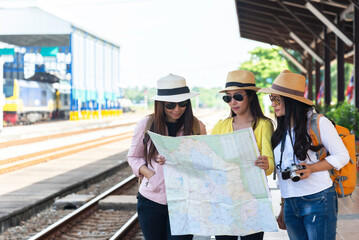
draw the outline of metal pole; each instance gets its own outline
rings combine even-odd
[[[336,54],[337,60],[337,95],[338,103],[343,101],[345,100],[344,89],[344,81],[345,77],[344,64],[344,55],[345,51],[344,42],[337,36],[336,36],[337,56]],[[344,26],[344,22],[339,20],[338,21],[338,25],[340,29],[341,30],[342,30]],[[337,15],[337,19],[341,19],[339,15]]]
[[[312,56],[308,54],[307,67],[307,74],[308,84],[307,88],[308,94],[308,99],[313,100],[313,65]]]
[[[356,6],[356,8],[354,8],[354,20],[353,24],[354,24],[353,28],[354,42],[354,100],[355,106],[358,110],[359,108],[359,93],[358,89],[359,85],[359,10]]]
[[[325,105],[328,106],[330,105],[331,101],[331,88],[330,69],[330,52],[325,46],[324,49],[324,60],[325,58],[324,67],[324,97]],[[329,34],[326,27],[324,28],[325,36],[325,40],[329,45],[330,41],[330,37],[331,39],[330,32]]]
[[[315,96],[316,104],[318,104],[317,97],[320,89],[321,81],[321,73],[320,68],[321,66],[319,62],[317,61],[315,61]],[[315,48],[316,46],[316,51],[319,52],[319,47],[320,47],[318,42],[316,40]]]

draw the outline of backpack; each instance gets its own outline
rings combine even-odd
[[[200,135],[200,127],[199,120],[195,117],[193,115],[193,121],[194,119],[193,124],[192,131],[193,135]],[[149,116],[149,117],[147,121],[146,126],[144,130],[144,135],[146,136],[148,130],[150,130],[153,124],[154,120],[153,114],[152,114],[150,115]]]
[[[338,197],[344,197],[352,194],[355,188],[356,182],[356,161],[355,140],[355,136],[345,127],[334,124],[335,128],[349,153],[350,159],[348,163],[343,167],[339,170],[333,169],[329,171],[332,180],[333,180]],[[314,113],[310,120],[309,131],[314,147],[322,144],[320,135],[319,120],[324,115]],[[323,146],[316,154],[321,161],[330,154]]]

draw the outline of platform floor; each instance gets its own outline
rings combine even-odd
[[[104,145],[97,149],[84,151],[68,156],[6,174],[0,175],[0,222],[10,214],[21,211],[28,208],[37,202],[55,195],[59,192],[64,191],[75,183],[79,182],[96,175],[126,161],[125,157],[130,143],[130,139],[121,142]],[[359,191],[357,187],[353,195],[353,200],[347,198],[345,202],[341,199],[339,201],[339,218],[337,232],[337,239],[342,240],[352,240],[359,239]],[[276,216],[280,209],[280,193],[270,175],[268,178],[271,191],[274,211]],[[265,233],[265,239],[272,240],[282,240],[289,239],[285,231],[280,230],[279,232],[271,233]]]

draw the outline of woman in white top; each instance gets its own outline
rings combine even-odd
[[[320,148],[313,146],[308,130],[309,124],[308,120],[313,113],[313,102],[304,97],[305,83],[305,77],[301,75],[284,70],[275,80],[270,88],[262,89],[258,92],[271,93],[270,97],[277,121],[277,128],[272,135],[272,145],[274,149],[275,164],[278,170],[278,176],[282,199],[281,211],[277,219],[280,229],[286,229],[291,240],[307,239],[311,240],[317,239],[330,240],[336,238],[337,213],[338,209],[336,193],[328,171],[333,168],[340,169],[349,162],[349,155],[334,126],[327,118],[321,117],[319,122],[322,144],[331,154],[321,161],[317,158],[316,151]]]

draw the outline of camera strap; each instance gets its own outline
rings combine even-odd
[[[285,130],[282,136],[281,145],[281,153],[280,160],[279,164],[276,165],[276,167],[281,173],[282,169],[281,167],[282,165],[282,159],[285,146],[286,136],[286,132]]]

